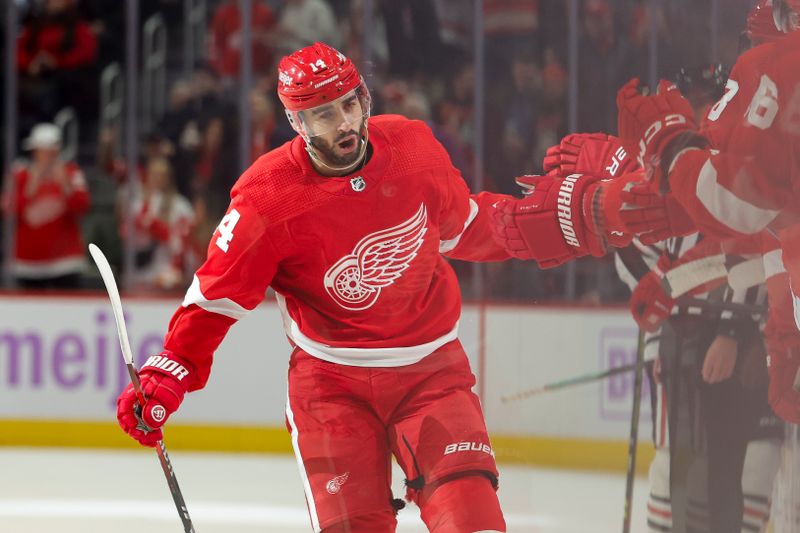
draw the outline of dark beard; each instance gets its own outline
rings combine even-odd
[[[309,141],[316,152],[318,157],[323,160],[323,162],[332,166],[341,167],[346,167],[354,164],[360,157],[364,155],[359,145],[365,137],[366,124],[362,124],[359,132],[357,133],[353,130],[340,135],[331,143],[319,138],[314,137]],[[351,153],[339,155],[334,150],[335,144],[354,133],[357,137],[356,141],[357,145],[355,150]]]

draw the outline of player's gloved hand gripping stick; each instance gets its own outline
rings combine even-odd
[[[139,380],[139,375],[134,365],[132,353],[125,324],[120,296],[110,265],[101,250],[95,244],[89,244],[89,251],[98,268],[108,293],[116,323],[121,350],[132,382],[132,388],[138,401],[137,417],[139,421],[137,428],[146,433],[152,431],[141,419],[141,407],[146,405],[146,399]],[[184,528],[185,533],[194,533],[195,530],[164,444],[159,431],[157,434],[159,438],[154,442],[160,463]]]

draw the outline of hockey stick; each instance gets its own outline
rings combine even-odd
[[[146,405],[139,379],[138,373],[135,367],[124,318],[120,295],[110,265],[101,250],[95,244],[89,244],[89,251],[98,268],[108,293],[116,323],[119,340],[122,352],[140,407]],[[162,440],[158,440],[156,447],[158,457],[179,515],[183,525],[185,533],[195,533],[193,525],[165,446]]]
[[[554,382],[501,397],[501,401],[504,403],[514,402],[544,393],[572,386],[600,380],[616,375],[626,373],[636,369],[638,362],[628,364],[597,372],[589,373],[574,377]],[[653,362],[655,358],[643,360],[646,363]]]
[[[765,305],[747,304],[735,302],[713,301],[697,298],[682,296],[677,299],[678,305],[689,307],[696,307],[705,310],[717,313],[724,311],[729,311],[743,315],[750,316],[757,314],[765,314],[769,308]]]
[[[629,533],[631,522],[633,492],[636,462],[636,453],[637,449],[642,387],[644,370],[644,354],[645,348],[644,331],[640,330],[638,340],[634,380],[633,403],[631,418],[631,424],[629,440],[628,459],[626,478],[626,485],[623,521],[623,533]]]

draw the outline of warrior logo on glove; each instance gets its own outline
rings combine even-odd
[[[162,422],[166,416],[166,412],[165,408],[161,405],[155,405],[151,410],[151,415],[153,419],[158,422]]]

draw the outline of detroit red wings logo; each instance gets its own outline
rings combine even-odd
[[[422,203],[415,215],[409,219],[396,226],[367,235],[355,247],[352,253],[343,257],[327,271],[324,277],[324,285],[328,293],[339,305],[348,310],[359,311],[371,307],[380,295],[382,289],[394,283],[408,267],[422,245],[427,228],[427,210]]]
[[[342,485],[346,482],[349,477],[349,471],[339,476],[337,476],[332,479],[326,484],[326,488],[327,492],[333,495],[337,494],[341,489]]]

